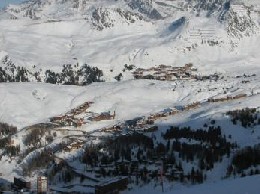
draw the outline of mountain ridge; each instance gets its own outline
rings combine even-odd
[[[237,53],[243,52],[244,46],[248,47],[253,40],[259,41],[259,17],[258,6],[251,0],[251,7],[250,2],[221,0],[222,1],[197,0],[175,1],[168,1],[162,2],[158,0],[129,0],[111,1],[77,0],[73,1],[61,0],[50,1],[46,0],[31,0],[18,5],[10,5],[0,15],[0,52],[11,59],[16,66],[22,66],[33,72],[35,67],[44,71],[50,69],[59,72],[64,64],[87,64],[98,67],[105,72],[105,80],[111,80],[121,72],[125,64],[131,64],[137,67],[145,67],[158,65],[162,63],[175,66],[182,66],[187,63],[193,63],[199,67],[204,63],[209,63],[204,59],[203,52],[209,52],[215,59],[214,53],[218,52],[221,58],[238,58]],[[158,55],[157,52],[163,52],[163,56]],[[245,51],[250,56],[255,54]],[[124,79],[132,78],[126,75]],[[177,25],[181,21],[182,25]],[[3,69],[6,64],[2,64]],[[213,71],[218,71],[215,67]],[[225,54],[229,53],[230,57]],[[212,65],[216,63],[217,59]]]
[[[43,175],[47,177],[49,188],[58,192],[95,193],[95,189],[104,183],[117,181],[124,182],[124,193],[135,194],[147,192],[160,193],[162,185],[160,179],[163,175],[164,192],[195,192],[200,194],[214,182],[219,181],[216,186],[230,192],[238,190],[235,184],[241,181],[230,181],[233,177],[255,176],[246,180],[250,182],[260,171],[260,84],[260,54],[259,17],[260,9],[258,0],[99,0],[30,0],[20,5],[11,5],[0,13],[0,167],[0,174],[4,181],[4,186],[15,177],[21,178],[31,182],[31,190],[37,190],[37,177]],[[252,184],[252,192],[258,189],[258,185],[255,180]],[[0,191],[4,189],[0,178]],[[113,183],[113,188],[118,187]]]

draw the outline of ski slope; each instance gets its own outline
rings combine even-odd
[[[221,22],[218,17],[220,10],[213,10],[211,17],[206,17],[207,12],[195,10],[189,6],[184,6],[183,1],[141,0],[118,1],[88,0],[63,1],[40,0],[36,1],[29,1],[21,5],[11,5],[0,12],[0,68],[7,68],[3,61],[7,56],[15,66],[25,67],[33,72],[38,71],[44,76],[45,71],[49,69],[56,72],[60,72],[64,64],[96,66],[104,72],[103,78],[105,82],[96,83],[86,86],[76,86],[54,85],[34,82],[28,83],[0,83],[0,122],[7,123],[18,127],[18,133],[13,136],[14,140],[20,144],[22,152],[28,149],[23,142],[25,136],[29,133],[25,128],[34,124],[49,122],[49,118],[63,114],[85,102],[93,102],[88,111],[97,114],[110,111],[117,113],[114,120],[95,122],[90,121],[77,129],[69,127],[61,131],[57,130],[57,138],[48,146],[53,147],[62,142],[64,137],[74,136],[83,138],[85,134],[92,134],[96,132],[94,142],[98,142],[100,136],[104,135],[99,129],[121,123],[126,120],[157,113],[165,109],[183,106],[197,102],[202,103],[198,108],[159,120],[155,124],[160,127],[158,134],[165,131],[170,125],[201,127],[213,118],[223,129],[223,134],[229,136],[242,147],[258,144],[260,137],[259,125],[252,129],[245,129],[240,126],[234,126],[225,113],[231,110],[246,108],[260,108],[260,39],[259,0],[242,0],[232,1],[231,12],[227,19]],[[207,171],[207,181],[202,185],[190,185],[165,182],[164,188],[166,193],[187,194],[217,194],[221,193],[248,194],[258,194],[260,190],[259,184],[260,175],[235,179],[221,180],[225,174],[230,159],[225,158],[222,163],[218,163],[212,171]],[[220,78],[216,81],[210,79],[198,81],[194,79],[170,81],[142,80],[134,80],[132,72],[123,70],[126,64],[145,69],[163,64],[182,68],[186,63],[192,63],[197,70],[197,75],[207,75],[218,74]],[[20,163],[11,157],[5,156],[0,160],[1,172],[4,178],[10,181],[17,175],[21,174],[21,166],[26,164],[44,147],[40,147],[25,156]],[[161,193],[161,186],[152,183],[141,187],[135,187],[128,191],[124,191],[125,194]],[[209,103],[207,99],[241,95],[247,96],[240,99],[219,103]],[[79,153],[67,154],[61,151],[59,156],[67,159]],[[161,15],[158,20],[153,18],[152,10],[158,11]],[[137,2],[137,8],[133,9],[126,2]],[[116,82],[115,77],[122,72],[122,81]],[[36,171],[29,179],[33,181],[37,175]],[[75,191],[83,191],[84,187],[78,186]],[[191,1],[191,5],[201,1]],[[234,21],[239,21],[238,27]]]
[[[199,185],[188,186],[186,189],[183,185],[179,185],[178,183],[170,185],[165,185],[165,189],[164,193],[159,185],[156,188],[151,185],[129,192],[122,192],[125,194],[129,194],[133,193],[138,194],[157,194],[161,193],[170,194],[220,194],[228,194],[232,193],[237,194],[258,194],[259,192],[259,186],[260,176],[256,174],[256,176],[247,177],[234,179],[217,181],[213,183],[211,183]]]
[[[260,58],[258,52],[260,43],[259,30],[259,14],[252,8],[253,17],[252,21],[254,25],[248,29],[251,33],[247,35],[243,34],[243,38],[230,36],[227,32],[227,22],[221,23],[214,17],[197,17],[188,10],[181,10],[174,8],[180,3],[167,1],[167,6],[155,2],[151,5],[162,13],[172,11],[163,20],[137,19],[131,22],[118,13],[118,9],[133,14],[141,14],[129,9],[123,2],[102,1],[98,2],[90,1],[81,8],[74,8],[71,2],[62,3],[54,1],[42,1],[40,7],[34,8],[37,19],[31,19],[24,17],[30,8],[30,4],[10,5],[2,14],[14,14],[18,20],[12,20],[0,15],[0,55],[8,55],[16,66],[24,66],[30,70],[35,69],[43,71],[49,69],[60,72],[63,64],[82,64],[86,63],[92,66],[96,66],[104,71],[104,78],[108,81],[113,81],[115,75],[121,74],[124,64],[133,64],[137,67],[145,68],[163,64],[175,66],[182,66],[187,63],[192,63],[202,72],[208,73],[241,71],[253,71],[258,67]],[[246,15],[246,9],[238,10],[246,18],[246,22],[250,22],[251,15]],[[93,15],[95,9],[99,11],[99,17],[104,17],[104,21],[98,21]],[[95,25],[112,25],[101,30],[97,30]],[[218,45],[210,46],[207,41],[217,41]],[[181,25],[176,25],[181,18],[185,19]],[[122,79],[130,79],[130,75],[124,75]],[[241,33],[237,29],[233,29],[237,35]],[[256,8],[255,2],[251,1],[252,5]]]
[[[94,102],[89,111],[99,113],[109,111],[116,111],[116,121],[125,120],[140,116],[148,115],[154,112],[158,112],[164,110],[165,108],[185,105],[197,102],[203,102],[212,97],[217,98],[229,95],[247,94],[249,96],[254,95],[259,96],[260,91],[259,80],[259,76],[248,78],[252,80],[246,84],[241,84],[243,77],[239,79],[235,78],[226,78],[230,81],[223,79],[216,82],[208,81],[195,82],[192,80],[171,82],[167,82],[151,80],[129,80],[120,82],[102,83],[95,83],[88,86],[81,87],[77,86],[62,86],[40,83],[2,83],[0,86],[0,121],[9,123],[19,127],[19,129],[37,123],[46,121],[51,117],[63,114],[72,109],[85,102],[90,101]],[[259,100],[254,101],[256,108],[260,105]]]

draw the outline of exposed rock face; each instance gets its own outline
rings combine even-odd
[[[246,7],[242,5],[241,5],[239,9],[239,11],[234,8],[229,11],[227,18],[227,31],[230,36],[240,38],[244,36],[249,36],[252,34],[256,33],[258,27],[257,23],[253,20],[252,19],[250,10]]]
[[[117,21],[117,23],[134,23],[139,20],[143,20],[152,21],[164,19],[164,11],[170,14],[174,14],[174,8],[171,13],[169,8],[174,7],[168,3],[170,2],[160,2],[156,0],[90,0],[32,0],[17,6],[11,6],[6,9],[12,19],[17,19],[25,17],[35,20],[44,19],[59,19],[84,18],[92,24],[97,30],[101,30],[113,27]],[[192,13],[199,17],[216,17],[219,22],[227,23],[227,30],[229,35],[234,36],[250,35],[255,29],[258,24],[251,19],[251,13],[252,7],[246,7],[242,1],[218,0],[185,0],[183,1],[178,1],[178,8],[184,11]],[[234,5],[239,5],[242,7],[236,10]],[[244,9],[245,13],[241,15],[241,9]],[[157,9],[159,5],[161,9]]]
[[[145,15],[149,18],[152,19],[162,19],[162,17],[160,13],[155,9],[153,5],[153,1],[151,0],[127,0],[125,1],[129,4],[127,5],[134,10],[136,10]]]

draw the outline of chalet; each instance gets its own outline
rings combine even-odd
[[[13,137],[9,137],[8,140],[8,145],[10,146],[14,146],[15,144],[15,139]]]
[[[166,76],[164,75],[160,75],[162,76],[155,77],[159,80],[165,81],[166,80]]]
[[[110,112],[104,112],[97,116],[91,119],[94,121],[109,120],[115,119],[116,113],[115,115],[115,110],[114,112],[111,116]]]
[[[63,116],[56,116],[51,118],[50,117],[50,122],[60,122],[64,120],[66,118]]]
[[[19,142],[15,137],[9,136],[8,139],[7,146],[11,147],[15,147],[19,146]]]
[[[247,97],[247,94],[239,94],[234,97],[233,98],[233,99],[237,99]]]
[[[172,79],[177,78],[171,74],[167,74],[165,77],[166,80],[169,81],[174,80]]]
[[[69,146],[67,146],[62,149],[66,152],[71,152],[71,147]]]
[[[63,123],[67,126],[76,126],[74,124],[74,120],[70,118],[69,118]]]
[[[78,142],[77,142],[75,143],[74,143],[70,145],[71,149],[71,150],[75,150],[79,149],[83,147],[83,144],[82,144]]]
[[[165,117],[169,116],[166,114],[168,113],[166,113],[162,111],[162,112],[157,113],[149,116],[148,119],[151,125],[152,124],[153,124],[155,120]]]
[[[86,102],[82,104],[76,108],[71,110],[70,113],[75,114],[77,115],[82,113],[86,111],[90,106],[90,105],[94,103],[92,102]]]
[[[74,119],[75,118],[74,114],[65,114],[64,117],[66,119]]]
[[[193,109],[199,106],[200,104],[200,102],[194,102],[194,103],[186,105],[185,107],[184,105],[184,110],[188,110]]]
[[[81,119],[74,120],[74,126],[77,127],[81,127],[84,123],[85,125],[85,123],[83,118],[79,118]]]

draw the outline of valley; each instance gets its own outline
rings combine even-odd
[[[257,0],[178,0],[174,1],[148,0],[30,0],[18,5],[10,5],[0,11],[0,192],[8,191],[13,192],[22,190],[26,192],[108,194],[112,192],[127,194],[150,193],[239,193],[257,194],[260,168],[260,46],[260,8]]]

